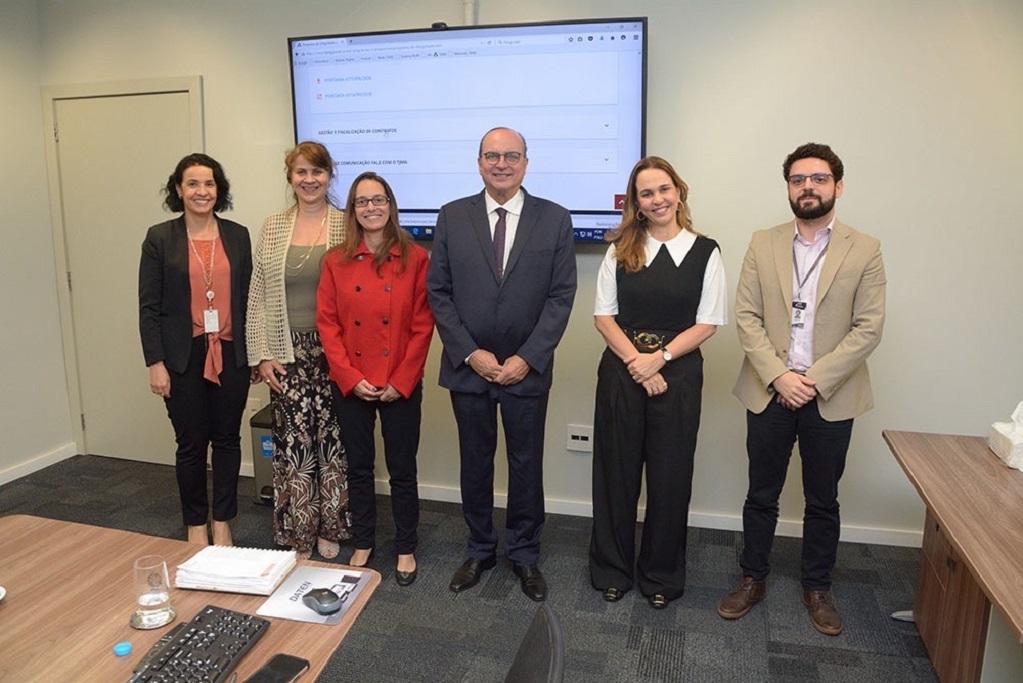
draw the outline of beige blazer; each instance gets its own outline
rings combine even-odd
[[[813,364],[806,374],[817,383],[819,411],[825,420],[835,421],[853,418],[874,406],[866,359],[881,340],[885,314],[885,292],[886,280],[879,241],[836,220],[820,276],[813,332]],[[787,370],[786,361],[789,352],[793,270],[792,259],[795,224],[791,221],[754,234],[745,256],[736,294],[736,322],[740,344],[746,355],[733,392],[752,413],[761,413],[775,396],[770,384]]]

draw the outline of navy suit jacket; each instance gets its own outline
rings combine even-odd
[[[191,289],[189,277],[189,260],[191,256],[184,219],[180,216],[149,228],[143,244],[139,272],[140,331],[146,366],[163,361],[168,369],[182,374],[187,367],[192,343]],[[249,283],[252,267],[251,245],[248,230],[243,226],[218,216],[219,234],[231,268],[230,276],[231,318],[233,340],[237,349],[236,362],[239,367],[246,365],[245,342],[245,325]]]
[[[484,192],[443,205],[439,213],[427,281],[429,301],[444,348],[440,369],[440,385],[457,392],[484,393],[496,388],[521,397],[545,394],[552,385],[554,351],[566,328],[576,290],[576,268],[571,218],[566,209],[552,202],[529,195],[524,189],[524,203],[503,278],[499,277],[493,254],[492,240]],[[500,363],[517,354],[531,367],[522,382],[502,388],[483,380],[464,360],[476,349],[491,351]]]

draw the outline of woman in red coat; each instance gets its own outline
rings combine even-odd
[[[348,564],[363,567],[371,557],[375,545],[376,505],[374,485],[375,442],[374,435],[376,416],[379,411],[387,467],[389,472],[397,556],[396,581],[403,586],[411,584],[417,576],[415,556],[419,510],[416,458],[419,443],[424,366],[433,333],[433,319],[425,297],[428,255],[399,225],[397,207],[392,190],[383,178],[369,171],[355,179],[346,203],[346,235],[344,243],[325,255],[317,298],[317,326],[328,362],[334,399],[349,460],[349,496],[356,550]]]

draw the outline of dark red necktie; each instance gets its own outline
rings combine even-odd
[[[499,207],[496,211],[498,218],[495,225],[493,241],[493,248],[495,260],[499,276],[503,278],[504,259],[504,255],[506,232],[506,214],[508,213],[506,209]]]

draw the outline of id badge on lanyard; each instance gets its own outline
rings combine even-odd
[[[217,333],[220,331],[219,316],[219,310],[212,308],[204,310],[204,330],[206,334]]]
[[[793,299],[791,313],[791,326],[794,328],[803,328],[805,323],[805,311],[807,307],[806,302]]]
[[[830,241],[820,252],[808,271],[805,276],[800,277],[799,266],[796,257],[795,248],[793,245],[793,263],[798,292],[792,303],[790,324],[794,328],[804,328],[805,322],[807,303],[802,298],[802,290],[805,285],[814,271],[818,266],[825,255],[830,245]]]

